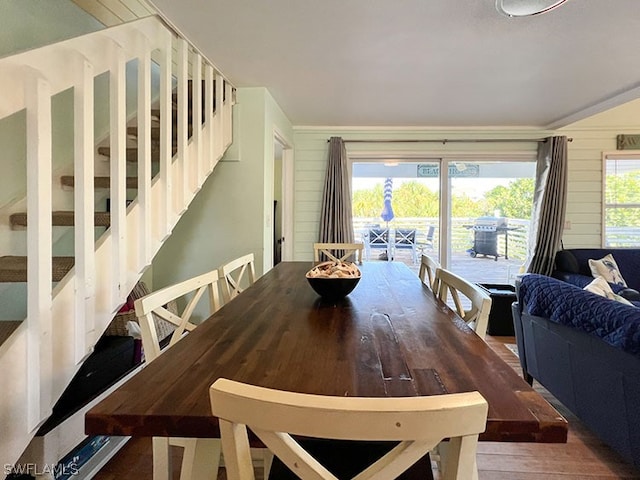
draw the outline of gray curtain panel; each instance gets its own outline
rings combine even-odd
[[[527,272],[548,275],[552,273],[555,255],[560,248],[565,219],[567,191],[567,149],[568,141],[566,136],[548,137],[545,142],[539,143],[538,152],[534,205],[530,233]]]
[[[319,242],[340,243],[352,243],[354,239],[352,213],[352,204],[349,173],[346,149],[341,137],[331,137],[329,143],[329,152],[326,177],[323,194],[320,223]]]

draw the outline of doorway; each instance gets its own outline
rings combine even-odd
[[[282,249],[285,238],[283,234],[282,203],[283,190],[282,185],[282,170],[283,164],[282,159],[283,147],[277,140],[274,144],[274,200],[273,205],[274,209],[273,214],[273,267],[282,261]]]
[[[273,220],[271,235],[272,252],[270,256],[271,263],[270,267],[274,266],[283,261],[292,260],[292,253],[290,245],[292,245],[293,219],[293,150],[290,144],[278,130],[274,128],[273,153],[273,200],[270,215]]]

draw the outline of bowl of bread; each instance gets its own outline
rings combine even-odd
[[[310,285],[317,294],[324,298],[333,299],[339,299],[344,297],[351,293],[361,279],[361,273],[357,266],[351,262],[344,262],[326,261],[318,264],[306,273],[306,277]]]

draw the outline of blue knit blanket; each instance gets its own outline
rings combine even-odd
[[[553,322],[576,328],[602,339],[613,346],[635,355],[640,355],[640,308],[628,305],[585,291],[574,285],[549,277],[529,273],[522,278],[518,293],[520,303],[525,305],[525,309],[529,314],[549,319]]]

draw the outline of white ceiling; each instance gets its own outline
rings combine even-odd
[[[640,96],[640,0],[570,0],[557,10],[536,17],[508,18],[497,13],[493,0],[153,0],[153,5],[181,31],[238,87],[266,86],[294,125],[369,126],[524,126],[556,128]]]

